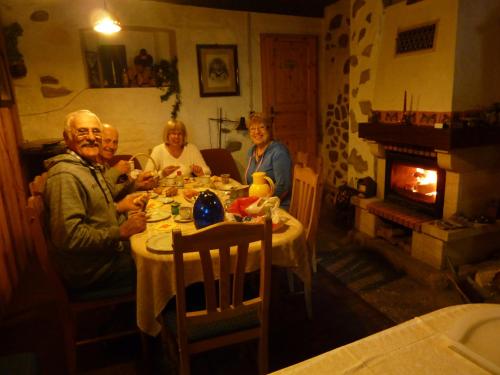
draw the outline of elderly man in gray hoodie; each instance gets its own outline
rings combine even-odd
[[[46,161],[48,176],[44,197],[45,204],[48,208],[48,220],[54,259],[59,272],[69,291],[77,293],[88,291],[108,289],[125,290],[135,286],[135,268],[130,252],[128,238],[134,234],[144,231],[146,227],[146,216],[140,209],[146,202],[136,195],[129,195],[116,204],[103,173],[105,169],[97,162],[102,140],[102,124],[95,114],[87,110],[78,110],[67,115],[63,134],[68,150],[66,154],[58,155]]]

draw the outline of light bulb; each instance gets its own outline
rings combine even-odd
[[[94,30],[97,32],[107,34],[112,34],[120,31],[121,29],[120,23],[115,19],[114,19],[108,14],[102,18],[97,21],[94,26]]]

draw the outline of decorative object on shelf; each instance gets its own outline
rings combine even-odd
[[[200,94],[201,97],[218,96],[236,96],[240,95],[239,86],[237,51],[237,45],[196,45],[197,53]]]
[[[411,109],[412,105],[410,103],[410,109],[408,112],[407,109],[407,91],[405,90],[404,94],[403,109],[401,123],[404,125],[411,125],[412,123],[413,116],[411,112]]]
[[[176,55],[169,61],[162,59],[159,63],[153,67],[156,79],[156,86],[164,91],[162,95],[160,96],[161,102],[167,101],[171,96],[175,94],[175,101],[172,106],[171,117],[173,119],[177,118],[177,115],[180,109],[182,103],[181,98],[181,90],[177,66],[178,61]]]
[[[377,186],[376,182],[370,177],[368,176],[357,180],[357,184],[358,196],[359,196],[363,198],[367,198],[374,197],[376,194]]]
[[[209,190],[205,190],[199,194],[194,204],[193,211],[194,223],[196,228],[200,229],[213,224],[223,221],[225,215],[224,208],[220,200],[216,194]]]

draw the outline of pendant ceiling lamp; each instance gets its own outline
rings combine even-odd
[[[97,32],[105,34],[113,34],[121,30],[121,26],[119,21],[108,11],[105,0],[103,0],[103,5],[104,3],[103,9],[99,10],[96,14],[93,29]]]

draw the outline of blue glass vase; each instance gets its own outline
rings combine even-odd
[[[205,190],[199,194],[194,204],[193,211],[194,223],[196,228],[200,229],[224,220],[224,208],[221,202],[215,193],[209,190]]]

